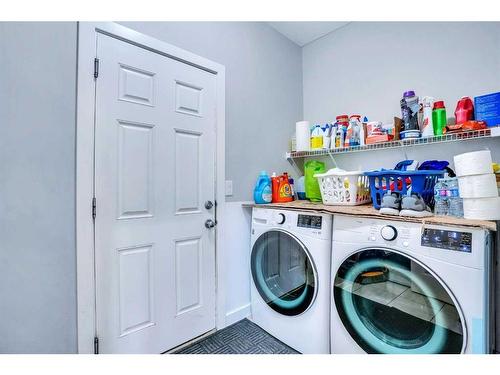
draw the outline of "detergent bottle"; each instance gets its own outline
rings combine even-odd
[[[462,124],[467,121],[472,120],[473,120],[474,116],[474,107],[471,98],[467,97],[462,97],[458,102],[456,107],[455,114],[456,124]]]
[[[280,203],[288,202],[293,201],[293,196],[291,186],[288,178],[288,174],[286,172],[282,174],[284,175],[278,176],[278,196],[276,201]]]
[[[323,132],[320,126],[321,125],[316,125],[313,129],[311,133],[311,148],[312,150],[317,149],[321,149],[323,146]]]
[[[256,204],[267,204],[272,202],[272,198],[271,181],[270,177],[267,175],[266,171],[262,171],[259,176],[256,183],[254,190],[254,200]]]
[[[272,199],[272,203],[276,203],[278,202],[279,188],[279,177],[275,174],[277,173],[273,172],[271,178]]]

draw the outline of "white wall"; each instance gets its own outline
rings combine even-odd
[[[226,199],[230,201],[243,201],[253,199],[253,188],[259,172],[264,168],[268,173],[290,170],[290,166],[283,156],[288,151],[289,139],[295,131],[295,122],[302,117],[302,63],[301,48],[277,32],[264,22],[121,22],[121,24],[222,64],[226,66],[226,179],[233,181],[233,196]]]
[[[400,116],[399,101],[404,91],[413,90],[420,96],[429,95],[445,101],[448,117],[453,117],[456,103],[461,96],[473,96],[500,91],[500,23],[445,23],[373,23],[353,22],[303,47],[303,80],[304,118],[316,122],[333,122],[336,115],[357,113],[368,116],[370,120],[390,122],[394,116]],[[486,148],[491,148],[495,159],[500,161],[500,140],[494,140],[470,141],[452,144],[415,147],[397,151],[392,150],[335,156],[339,166],[348,169],[360,169],[391,168],[397,162],[407,157],[421,161],[433,158],[451,161],[454,154]]]
[[[225,229],[225,252],[224,265],[226,272],[224,276],[226,292],[226,324],[229,325],[250,315],[250,239],[251,217],[251,209],[242,207],[241,202],[228,202],[226,205],[226,223],[228,224]]]
[[[0,287],[0,353],[76,353],[76,264],[75,241],[75,101],[76,79],[76,23],[0,23]]]

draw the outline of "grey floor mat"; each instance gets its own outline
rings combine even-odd
[[[272,336],[255,324],[247,319],[244,319],[209,336],[189,346],[182,348],[174,354],[299,354],[298,352],[283,343]]]

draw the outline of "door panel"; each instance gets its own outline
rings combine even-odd
[[[202,254],[202,245],[199,237],[194,239],[182,240],[176,242],[176,283],[177,305],[177,310],[176,314],[179,315],[184,313],[201,307],[202,290],[201,286],[202,278],[201,270]]]
[[[214,209],[206,210],[202,202],[215,199],[215,78],[212,74],[111,37],[99,34],[97,52],[100,62],[100,70],[96,85],[95,184],[97,207],[95,236],[97,331],[100,341],[100,351],[104,353],[161,353],[215,328],[215,232],[204,227],[205,220],[215,220]]]
[[[152,290],[153,284],[151,260],[152,245],[148,245],[118,250],[119,262],[119,270],[120,326],[120,337],[146,328],[154,324],[153,315],[153,302],[154,294]]]
[[[179,129],[175,129],[175,182],[176,214],[197,213],[201,212],[200,197],[201,188],[200,173],[200,138],[202,134]]]
[[[153,216],[152,212],[153,194],[153,164],[152,166],[153,153],[154,125],[119,121],[118,133],[118,205],[119,209],[118,214],[118,219],[149,217]]]

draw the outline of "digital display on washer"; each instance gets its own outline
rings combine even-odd
[[[425,228],[421,238],[421,245],[431,247],[449,250],[472,253],[472,233],[466,232],[450,231],[446,230]]]
[[[322,216],[304,215],[299,214],[298,216],[297,225],[299,227],[317,229],[321,229],[322,225]]]

